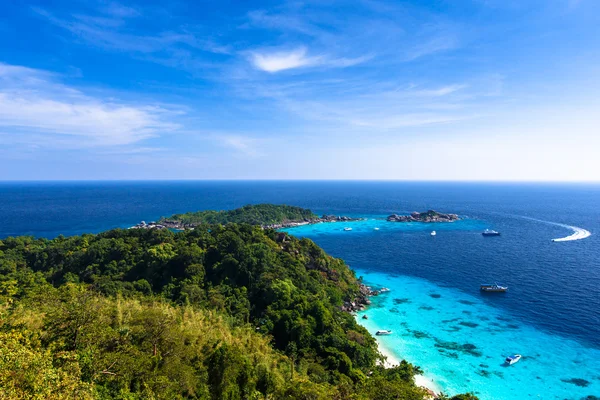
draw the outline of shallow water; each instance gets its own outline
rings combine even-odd
[[[446,392],[454,394],[472,390],[483,400],[512,400],[537,398],[544,399],[580,399],[590,395],[600,393],[600,350],[585,347],[573,341],[543,332],[515,319],[509,314],[483,303],[479,296],[472,296],[453,289],[440,287],[422,279],[407,277],[392,277],[384,274],[359,271],[367,282],[376,287],[386,286],[392,290],[374,298],[372,306],[366,311],[358,313],[358,321],[372,333],[380,329],[392,329],[392,335],[378,337],[382,344],[396,356],[422,366],[425,376],[431,379]],[[516,353],[524,355],[520,362],[507,367],[503,361],[505,357]],[[368,321],[361,318],[364,314],[368,316]]]

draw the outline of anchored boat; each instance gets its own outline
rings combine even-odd
[[[383,335],[389,335],[393,332],[390,330],[378,330],[376,333],[376,335],[380,336]]]
[[[508,288],[507,286],[503,286],[496,284],[483,284],[481,285],[480,286],[480,290],[486,292],[505,292],[509,289]]]
[[[493,230],[486,229],[482,234],[484,236],[499,236],[501,235],[500,232]]]
[[[522,358],[522,356],[518,354],[514,354],[516,355],[513,355],[506,357],[505,362],[509,365],[515,364],[517,362]]]

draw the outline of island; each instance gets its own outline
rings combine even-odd
[[[169,217],[162,217],[159,221],[147,223],[143,221],[131,228],[154,229],[174,229],[178,230],[191,229],[203,224],[217,224],[224,225],[233,223],[240,224],[258,225],[265,229],[276,229],[328,222],[346,222],[359,220],[359,218],[353,218],[345,216],[328,215],[318,216],[310,210],[295,206],[267,204],[257,204],[255,205],[247,205],[238,209],[217,211],[211,210],[191,212],[180,214],[176,214]]]
[[[394,222],[415,222],[428,223],[449,222],[453,222],[460,219],[457,214],[448,214],[440,213],[434,210],[429,210],[425,212],[414,212],[409,215],[401,215],[393,214],[387,217],[387,221]]]

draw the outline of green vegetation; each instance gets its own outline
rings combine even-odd
[[[280,224],[288,222],[310,220],[318,218],[312,211],[298,207],[284,205],[262,204],[256,205],[248,205],[234,210],[218,211],[200,211],[174,215],[168,218],[163,218],[160,222],[170,221],[179,223],[184,225],[213,224],[244,223],[254,225],[267,225]]]
[[[353,301],[360,287],[352,271],[341,260],[330,257],[310,240],[300,240],[279,232],[248,225],[199,225],[195,230],[176,233],[166,230],[115,230],[96,235],[85,235],[51,240],[22,237],[0,240],[0,400],[9,399],[293,399],[423,399],[424,391],[412,383],[418,368],[404,362],[391,370],[376,365],[380,359],[374,338],[340,307],[344,301]]]

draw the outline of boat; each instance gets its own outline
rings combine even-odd
[[[509,289],[508,288],[507,286],[503,286],[496,284],[483,284],[481,285],[480,286],[480,290],[486,292],[505,292]]]
[[[376,333],[377,336],[385,335],[389,335],[393,332],[390,330],[378,330]]]
[[[432,236],[436,236],[437,235],[436,231],[432,231],[430,235]]]
[[[352,231],[352,228],[351,227],[348,227],[344,228],[344,231]]]
[[[481,234],[484,236],[499,236],[502,235],[498,232],[494,230],[487,229]]]
[[[506,364],[511,365],[517,363],[522,357],[521,355],[517,354],[509,356],[505,359]]]
[[[368,319],[368,317],[366,314],[362,316],[362,319],[366,319],[364,320]]]
[[[381,228],[376,227],[373,229],[377,231]]]
[[[388,288],[384,287],[380,289],[381,294],[382,293],[384,292],[388,292],[391,290]]]

